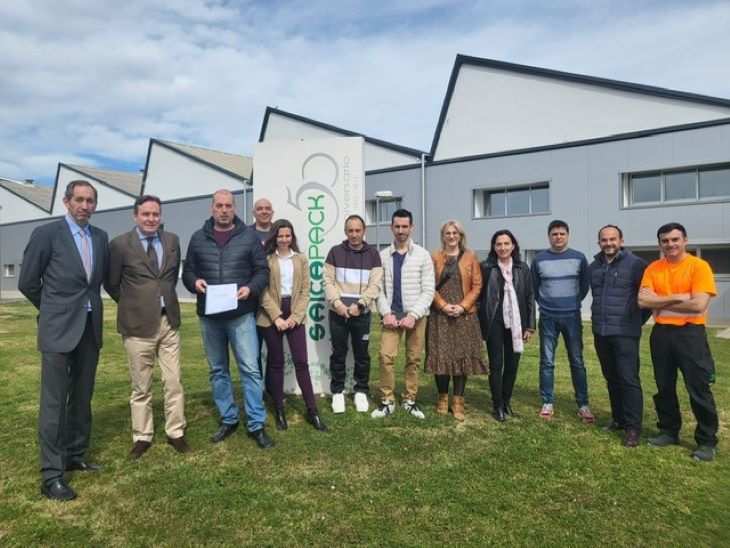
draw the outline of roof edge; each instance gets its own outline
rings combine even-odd
[[[52,199],[48,209],[44,208],[26,197],[19,194],[10,188],[6,187],[7,186],[0,185],[0,187],[6,190],[11,193],[18,198],[28,203],[38,209],[46,212],[50,214],[52,212],[53,198],[53,192],[52,195]],[[13,180],[9,180],[19,184],[23,184],[22,182]]]
[[[206,166],[232,177],[245,183],[248,179],[231,171],[212,163],[197,157],[187,152],[181,150],[175,147],[164,140],[156,138],[152,138],[149,145],[147,161],[145,167],[145,173],[143,181],[143,191],[146,185],[147,170],[153,144],[156,144],[198,163]],[[206,149],[217,152],[224,152],[214,149]],[[188,145],[192,147],[196,145]],[[197,147],[201,149],[205,147]],[[233,153],[225,153],[234,155]],[[181,142],[180,144],[184,146]]]
[[[301,122],[305,123],[330,131],[353,137],[361,137],[368,143],[419,158],[424,154],[428,155],[428,152],[413,148],[404,146],[349,130],[299,115],[288,112],[275,107],[267,106],[264,117],[259,138],[259,142],[263,142],[268,126],[269,118],[271,114],[277,114]]]
[[[648,85],[585,75],[490,59],[457,54],[440,114],[430,152],[430,157],[434,157],[439,143],[444,121],[452,98],[459,71],[463,65],[469,65],[492,68],[501,70],[550,78],[576,83],[580,83],[653,96],[730,108],[730,99],[715,97]]]

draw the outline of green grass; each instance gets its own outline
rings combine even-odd
[[[291,427],[284,434],[268,427],[278,446],[262,452],[240,432],[215,447],[208,441],[217,424],[197,322],[192,305],[183,305],[183,372],[191,453],[180,456],[164,442],[160,380],[155,383],[156,442],[139,462],[125,460],[130,447],[129,378],[124,351],[114,328],[114,305],[106,309],[105,344],[99,365],[94,402],[94,426],[89,457],[104,466],[100,474],[68,474],[80,498],[67,504],[50,501],[40,496],[36,424],[39,387],[39,355],[35,349],[35,310],[26,303],[0,304],[0,545],[193,545],[208,544],[283,545],[367,544],[390,545],[479,544],[508,545],[694,545],[727,546],[730,540],[730,449],[724,417],[730,401],[726,373],[730,355],[730,341],[709,338],[719,373],[714,391],[721,418],[719,458],[710,464],[691,461],[693,419],[683,389],[679,393],[685,421],[681,446],[659,449],[643,446],[631,451],[621,446],[621,437],[578,422],[564,350],[558,353],[556,418],[547,423],[538,419],[537,341],[530,343],[521,364],[513,405],[521,417],[502,425],[491,420],[487,378],[472,378],[467,385],[467,421],[461,424],[433,412],[436,395],[431,376],[422,375],[419,399],[427,414],[426,421],[416,422],[400,410],[383,422],[356,413],[350,402],[345,415],[332,416],[327,399],[320,400],[320,411],[330,430],[322,434],[303,421],[302,399],[290,396],[286,405]],[[610,419],[605,385],[586,329],[586,357],[592,406],[600,425]],[[642,342],[645,433],[654,433],[653,384],[646,335]],[[373,393],[377,395],[379,332],[375,329],[371,341]]]

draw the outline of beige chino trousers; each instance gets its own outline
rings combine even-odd
[[[154,436],[154,427],[152,409],[152,385],[155,360],[159,362],[163,387],[165,422],[165,429],[167,436],[174,439],[183,436],[186,425],[184,410],[184,394],[181,382],[180,353],[180,337],[179,330],[171,328],[167,317],[163,315],[156,336],[148,338],[127,336],[123,337],[123,343],[127,353],[131,379],[132,389],[130,400],[133,441],[152,441]]]
[[[381,334],[380,363],[380,387],[382,400],[391,403],[395,403],[394,390],[395,386],[394,365],[397,358],[401,338],[405,333],[406,360],[404,371],[404,381],[405,387],[401,397],[405,400],[415,400],[417,394],[419,377],[419,364],[424,350],[427,321],[427,316],[416,320],[413,330],[408,330],[400,328],[392,329],[383,327]]]

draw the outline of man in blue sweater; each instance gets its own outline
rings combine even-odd
[[[595,419],[588,406],[588,392],[586,371],[582,355],[583,347],[581,313],[581,303],[588,291],[587,260],[584,254],[568,247],[569,227],[563,220],[553,220],[548,227],[550,249],[537,254],[530,265],[540,313],[538,326],[540,343],[540,393],[543,403],[539,416],[544,419],[551,419],[554,413],[554,362],[558,336],[562,333],[568,355],[579,417],[586,423],[592,423]]]

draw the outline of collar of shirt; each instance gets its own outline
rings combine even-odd
[[[88,224],[84,227],[80,227],[68,214],[64,217],[71,231],[73,236],[76,237],[79,232],[83,231],[88,237],[92,237],[91,236],[90,226]]]
[[[139,238],[143,241],[147,240],[147,238],[152,237],[154,243],[154,239],[159,239],[158,233],[156,232],[152,235],[148,235],[142,232],[139,228],[140,227],[135,227],[135,229]]]
[[[278,248],[275,250],[275,254],[276,254],[278,258],[285,259],[289,259],[291,258],[298,253],[290,249],[290,253],[288,256],[284,256],[279,253]]]

